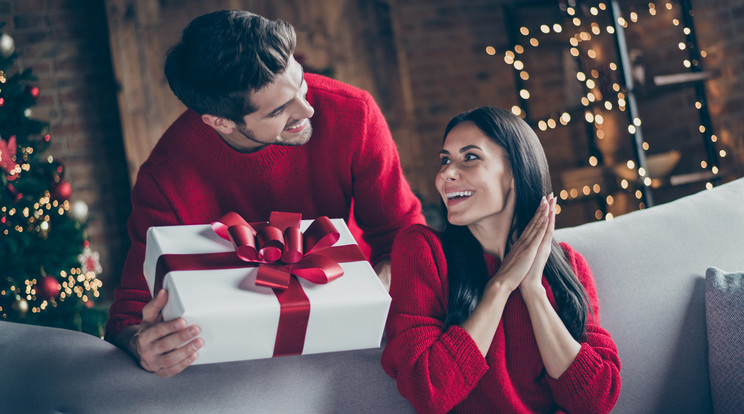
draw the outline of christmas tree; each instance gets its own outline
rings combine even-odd
[[[97,277],[101,270],[98,253],[92,251],[86,237],[87,206],[84,202],[70,203],[71,185],[64,179],[64,166],[46,153],[51,141],[47,123],[31,118],[31,109],[40,93],[31,69],[19,69],[14,65],[17,55],[13,38],[3,31],[0,24],[0,181],[0,320],[58,327],[82,331],[101,336],[101,329],[105,316],[95,305],[102,283]]]

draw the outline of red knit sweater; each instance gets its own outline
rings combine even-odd
[[[307,99],[316,111],[311,120],[313,135],[307,144],[297,147],[272,145],[254,153],[239,153],[229,147],[213,129],[202,122],[199,115],[189,110],[170,126],[140,169],[132,194],[133,209],[128,223],[131,245],[122,274],[121,286],[116,290],[105,335],[110,339],[124,327],[141,322],[142,308],[151,298],[143,273],[146,233],[150,226],[210,223],[229,211],[237,212],[250,222],[268,220],[271,211],[300,212],[306,220],[322,216],[349,219],[352,198],[354,202],[354,219],[363,232],[364,241],[370,246],[372,263],[388,255],[398,231],[411,224],[424,222],[419,201],[411,191],[401,171],[396,148],[388,127],[377,105],[368,93],[333,80],[312,74],[305,74],[308,89]]]
[[[466,413],[553,413],[558,412],[581,413],[608,413],[617,400],[620,389],[620,363],[615,345],[609,334],[594,320],[588,321],[579,354],[567,370],[556,380],[546,374],[539,352],[526,306],[518,289],[510,296],[491,346],[485,358],[467,332],[456,325],[445,330],[443,322],[447,311],[448,289],[446,262],[439,235],[427,227],[418,225],[401,232],[393,248],[391,293],[393,300],[387,327],[388,342],[382,357],[383,366],[387,373],[397,380],[399,390],[420,413],[443,413],[448,411]],[[561,244],[585,290],[597,316],[598,302],[591,273],[585,260],[567,244]],[[493,275],[500,265],[494,256],[485,255],[488,272]],[[543,279],[550,302],[556,306],[551,290]]]

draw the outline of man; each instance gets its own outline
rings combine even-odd
[[[421,207],[402,175],[395,145],[380,110],[368,93],[319,75],[306,74],[293,57],[296,39],[294,29],[284,21],[272,21],[248,12],[223,10],[198,17],[185,28],[181,42],[169,52],[164,70],[172,90],[189,109],[169,127],[139,171],[132,195],[133,208],[128,225],[132,244],[106,328],[106,339],[130,352],[144,369],[165,377],[179,373],[196,359],[198,349],[204,344],[197,326],[188,326],[182,318],[164,323],[160,313],[168,298],[164,290],[152,299],[142,272],[147,228],[153,226],[208,223],[233,210],[249,221],[266,221],[271,211],[301,212],[306,219],[321,216],[350,219],[352,199],[354,203],[354,216],[370,249],[370,260],[384,283],[389,286],[389,253],[396,233],[411,224],[424,222]]]

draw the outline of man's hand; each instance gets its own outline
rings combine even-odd
[[[187,326],[185,320],[180,318],[164,323],[161,312],[167,301],[167,294],[166,290],[161,290],[143,309],[143,319],[141,325],[128,327],[118,335],[114,342],[121,347],[129,351],[145,370],[156,373],[162,377],[170,377],[179,373],[196,360],[198,350],[203,346],[203,339],[196,338],[200,330],[198,326]]]
[[[386,259],[379,262],[373,267],[383,285],[389,293],[390,288],[391,278],[391,269],[390,260]]]

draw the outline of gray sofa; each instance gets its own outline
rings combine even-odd
[[[556,238],[570,243],[585,256],[594,271],[601,305],[600,319],[617,343],[622,363],[623,390],[614,413],[713,413],[709,383],[705,304],[705,271],[711,265],[731,271],[744,271],[744,178],[733,182],[663,205],[621,216],[616,219],[558,230]],[[128,355],[98,338],[70,331],[0,322],[0,412],[114,413],[303,412],[319,413],[412,412],[410,405],[398,395],[394,381],[381,370],[379,349],[195,366],[168,380],[142,371]]]

